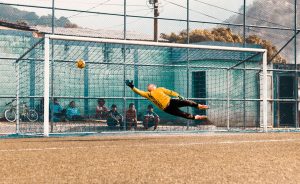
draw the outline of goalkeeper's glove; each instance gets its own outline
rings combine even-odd
[[[185,98],[184,97],[179,95],[179,97],[178,95],[179,100],[185,100]]]
[[[134,86],[132,79],[130,82],[130,80],[126,80],[125,82],[128,87],[133,88]]]

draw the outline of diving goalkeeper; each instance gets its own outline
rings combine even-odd
[[[202,120],[207,119],[207,116],[203,115],[195,115],[184,112],[179,109],[179,108],[188,106],[197,108],[203,110],[209,109],[207,105],[202,105],[190,100],[185,100],[184,97],[180,96],[179,94],[175,92],[162,87],[157,88],[155,84],[149,84],[148,87],[148,92],[143,91],[138,89],[134,86],[133,81],[126,80],[126,85],[130,87],[133,91],[141,96],[146,98],[151,101],[159,108],[165,112],[173,115],[182,117],[187,119],[198,120]],[[178,99],[172,99],[170,96],[178,97]]]

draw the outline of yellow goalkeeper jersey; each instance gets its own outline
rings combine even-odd
[[[175,92],[162,87],[156,89],[151,92],[148,92],[140,90],[134,87],[135,88],[132,88],[133,91],[141,96],[142,96],[153,102],[156,106],[163,110],[169,105],[171,97],[170,96],[178,97],[179,95],[179,94]]]

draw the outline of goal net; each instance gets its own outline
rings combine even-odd
[[[90,132],[99,132],[113,130],[123,131],[129,129],[138,131],[145,130],[145,116],[150,102],[134,93],[125,84],[125,80],[133,80],[135,86],[140,89],[146,91],[149,83],[175,91],[186,98],[209,106],[209,110],[203,111],[193,108],[182,107],[182,110],[192,114],[208,115],[210,121],[194,121],[172,116],[160,110],[154,106],[154,111],[159,117],[157,131],[210,130],[223,130],[244,129],[267,130],[268,122],[268,107],[267,103],[268,86],[266,50],[260,48],[204,45],[198,44],[179,44],[93,38],[53,35],[48,35],[36,44],[17,61],[18,75],[18,113],[26,116],[25,112],[21,107],[22,102],[28,104],[26,109],[34,109],[38,115],[37,121],[26,120],[18,122],[20,132],[27,133],[42,133],[46,135],[51,133]],[[123,119],[117,125],[112,127],[108,126],[107,116],[103,115],[99,103],[105,103],[104,107],[109,111],[114,103]],[[134,104],[137,112],[137,125],[129,122],[127,111],[130,104]],[[81,59],[87,64],[83,69],[77,68],[75,62]],[[153,120],[154,127],[157,120]]]

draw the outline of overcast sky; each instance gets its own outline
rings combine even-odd
[[[205,21],[222,22],[234,14],[234,13],[221,9],[222,8],[237,12],[243,4],[243,0],[190,0],[190,19],[193,20]],[[56,17],[64,16],[69,18],[72,22],[77,24],[82,27],[86,27],[94,29],[122,30],[123,26],[123,17],[98,15],[92,14],[63,11],[56,10]],[[55,0],[55,7],[62,8],[84,10],[111,13],[123,13],[123,5],[124,0]],[[160,17],[171,18],[186,19],[186,0],[159,0],[160,4],[159,7]],[[153,11],[147,1],[149,0],[127,0],[127,13],[131,15],[153,16]],[[132,18],[127,18],[127,29],[133,31],[151,34],[152,30],[153,20]],[[164,21],[159,21],[159,31],[167,33],[173,31],[177,32],[186,28],[186,23],[182,22]],[[0,2],[44,6],[52,6],[52,0],[0,0]],[[40,15],[44,15],[51,14],[51,10],[32,8],[27,8],[17,7],[27,11],[33,11]],[[201,24],[191,24],[191,28],[209,28],[213,25]],[[247,0],[247,5],[251,4],[255,0]],[[217,8],[210,5],[218,6]]]

